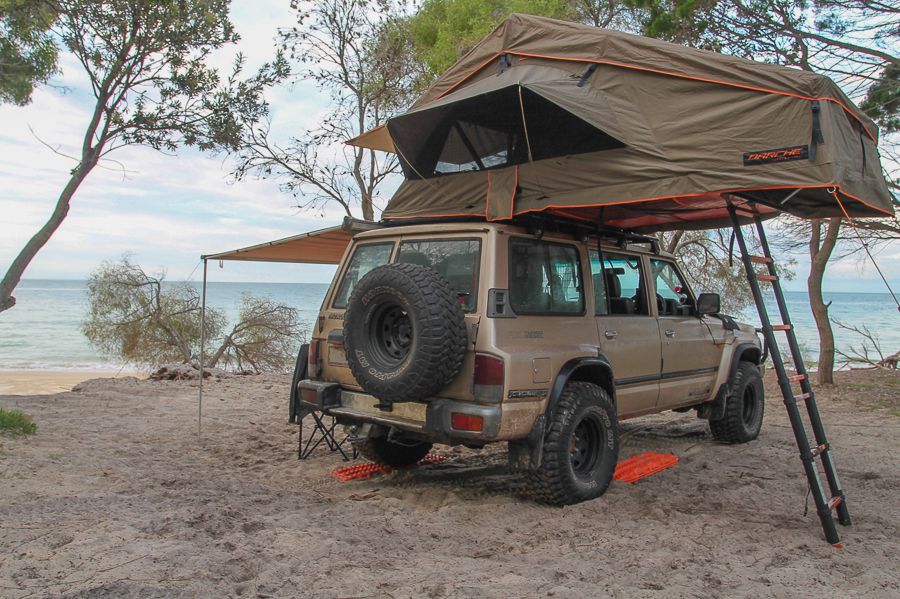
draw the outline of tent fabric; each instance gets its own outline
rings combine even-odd
[[[316,264],[339,264],[352,238],[356,233],[378,227],[377,224],[346,218],[344,224],[239,249],[202,256],[203,260],[255,261]]]
[[[893,214],[892,200],[881,170],[875,125],[827,77],[612,31],[532,16],[512,15],[433,84],[409,111],[353,141],[358,145],[398,151],[406,177],[384,211],[383,220],[460,217],[500,220],[545,212],[646,231],[688,227],[703,228],[727,221],[726,201],[756,201],[762,214],[787,212],[804,217],[842,216],[841,203],[851,216],[885,216]],[[441,156],[457,161],[448,167]]]

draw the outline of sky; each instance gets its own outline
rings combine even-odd
[[[238,248],[341,223],[343,210],[330,209],[314,213],[296,209],[297,199],[280,191],[274,182],[252,179],[233,183],[229,177],[230,163],[228,157],[207,155],[185,148],[173,156],[145,148],[126,148],[110,156],[115,160],[95,169],[77,191],[65,222],[27,269],[25,278],[83,279],[104,260],[115,260],[127,252],[147,271],[165,270],[170,280],[199,279],[200,255]],[[92,106],[89,84],[72,56],[61,56],[61,75],[35,92],[32,103],[26,107],[0,106],[0,270],[5,270],[22,247],[48,217],[75,161],[60,154],[76,155]],[[242,39],[236,47],[215,57],[216,64],[227,69],[237,49],[247,57],[248,72],[272,56],[277,29],[293,23],[288,0],[233,0],[231,17]],[[316,126],[328,109],[328,99],[309,82],[299,81],[271,90],[267,97],[272,108],[273,130],[283,138]],[[223,268],[210,264],[210,281],[331,282],[334,266],[224,262]],[[873,265],[854,258],[833,263],[828,269],[824,286],[827,291],[885,292]],[[900,243],[879,252],[878,261],[895,290],[900,290]],[[804,290],[809,258],[797,255],[796,279],[785,284],[789,290]]]

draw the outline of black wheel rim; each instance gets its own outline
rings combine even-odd
[[[380,302],[373,312],[370,321],[369,339],[377,359],[386,366],[391,367],[399,366],[408,356],[412,342],[413,328],[408,313],[400,303],[388,300]]]
[[[593,414],[587,414],[579,421],[573,432],[570,449],[570,461],[574,474],[580,478],[589,478],[599,461],[606,439],[606,434],[597,416]]]
[[[758,404],[756,396],[756,392],[752,385],[748,385],[744,390],[742,400],[742,422],[746,425],[752,425],[756,418]]]

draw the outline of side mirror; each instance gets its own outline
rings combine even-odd
[[[697,310],[699,315],[714,314],[718,314],[721,309],[720,294],[712,293],[701,293],[697,300]]]

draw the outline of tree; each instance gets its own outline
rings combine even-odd
[[[409,18],[409,30],[418,59],[423,63],[429,82],[443,73],[467,51],[491,31],[511,13],[517,12],[577,21],[577,13],[572,4],[566,0],[426,0],[417,13]],[[586,7],[591,2],[579,2]]]
[[[127,363],[155,367],[170,363],[199,364],[201,305],[198,290],[190,283],[165,283],[163,274],[149,275],[125,256],[118,263],[106,262],[91,275],[87,286],[88,314],[81,328],[92,346]],[[283,372],[292,366],[296,351],[296,342],[302,331],[297,309],[277,304],[268,299],[244,295],[238,321],[226,335],[227,322],[222,310],[207,309],[204,332],[210,347],[204,358],[204,368],[212,368],[221,365],[226,369],[259,372]]]
[[[9,102],[20,105],[29,103],[35,85],[46,82],[56,71],[58,50],[49,29],[56,16],[51,6],[31,0],[0,0],[0,102]]]
[[[396,7],[387,1],[349,0],[326,0],[315,2],[292,1],[291,5],[296,14],[297,25],[281,31],[281,47],[299,66],[295,77],[313,81],[330,99],[331,108],[320,127],[282,142],[278,141],[269,120],[248,127],[240,161],[233,173],[239,180],[251,174],[280,181],[282,189],[299,199],[301,208],[320,210],[330,204],[337,204],[349,217],[359,210],[363,219],[372,221],[383,184],[399,167],[396,157],[345,145],[346,141],[381,124],[410,102],[417,89],[418,74]]]
[[[662,249],[675,255],[694,292],[714,292],[721,296],[721,306],[724,313],[738,315],[752,304],[753,300],[741,260],[736,253],[731,229],[719,229],[694,231],[681,229],[657,234]],[[779,263],[779,273],[782,279],[791,280],[794,276],[793,270],[796,260],[784,260]],[[746,240],[751,246],[751,251],[760,252],[757,241],[751,237]]]
[[[95,102],[83,136],[80,155],[50,217],[16,257],[0,283],[0,313],[16,304],[12,294],[28,265],[65,219],[73,196],[94,167],[111,153],[126,146],[139,145],[172,152],[182,145],[209,151],[238,149],[244,124],[259,121],[268,111],[262,92],[288,74],[286,64],[280,55],[252,76],[242,80],[243,58],[239,55],[229,76],[224,79],[206,62],[212,52],[239,40],[228,17],[228,0],[124,0],[116,2],[97,2],[90,0],[47,0],[36,4],[49,7],[55,16],[51,28],[55,41],[78,60],[88,77]]]

